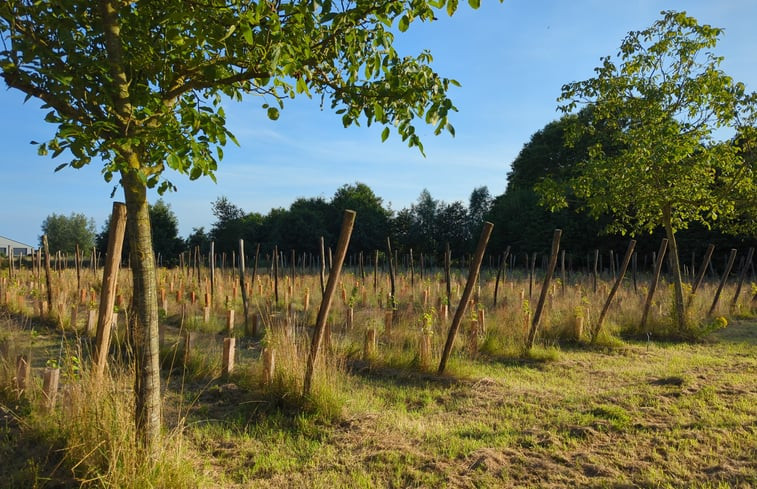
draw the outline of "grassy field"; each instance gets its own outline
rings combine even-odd
[[[473,352],[465,335],[461,335],[445,376],[434,374],[444,333],[443,321],[433,320],[433,364],[421,366],[417,347],[424,309],[398,310],[392,336],[380,335],[375,355],[363,357],[365,328],[380,328],[383,314],[370,308],[356,309],[352,331],[335,318],[331,352],[319,366],[312,396],[300,395],[307,336],[300,330],[311,321],[306,314],[291,329],[268,323],[262,340],[237,335],[237,367],[231,376],[220,376],[220,322],[208,324],[188,316],[166,318],[164,418],[166,428],[165,449],[157,464],[147,464],[135,450],[131,414],[131,371],[116,362],[106,383],[93,387],[87,373],[87,342],[69,329],[5,308],[0,311],[0,339],[10,346],[7,358],[29,351],[36,371],[53,362],[62,369],[60,404],[52,414],[42,410],[39,381],[20,397],[13,386],[13,365],[4,361],[0,375],[0,487],[402,487],[757,487],[757,322],[744,311],[725,328],[690,342],[664,341],[664,335],[619,335],[639,307],[635,294],[621,295],[605,334],[596,346],[566,338],[577,305],[594,318],[601,302],[576,285],[564,300],[557,293],[549,306],[539,346],[527,354],[522,347],[525,282],[506,287],[504,305],[489,309],[487,330]],[[276,350],[276,375],[269,385],[261,385],[261,349],[265,346]],[[193,352],[184,366],[178,332],[192,324],[199,332]],[[663,300],[655,304],[654,328],[663,324],[668,305]],[[706,300],[691,309],[703,310]]]

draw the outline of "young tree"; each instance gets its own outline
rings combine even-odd
[[[250,95],[266,95],[274,104],[262,104],[270,119],[276,119],[287,98],[316,95],[328,99],[346,127],[360,122],[384,124],[383,139],[389,136],[390,126],[411,146],[422,147],[414,126],[416,119],[433,124],[437,134],[449,128],[448,114],[455,109],[446,92],[455,81],[438,76],[429,66],[431,55],[426,51],[415,57],[402,57],[395,51],[393,26],[404,32],[414,20],[433,21],[440,7],[453,14],[459,2],[376,0],[338,2],[213,0],[124,2],[115,0],[50,2],[7,0],[0,4],[0,69],[7,85],[41,101],[48,112],[44,119],[58,126],[53,139],[39,146],[40,155],[52,151],[54,157],[68,150],[68,162],[57,166],[80,168],[95,158],[104,162],[103,173],[107,182],[116,177],[125,194],[134,285],[132,325],[136,361],[135,414],[138,435],[150,454],[155,452],[161,426],[158,349],[158,315],[156,283],[146,189],[157,187],[160,192],[175,188],[164,172],[169,168],[192,179],[214,175],[224,144],[234,137],[227,128],[222,102],[229,99],[239,101]],[[476,8],[480,0],[468,1]]]
[[[614,134],[613,151],[607,151],[607,143],[600,140],[590,148],[588,158],[579,164],[566,186],[581,200],[592,215],[610,214],[615,217],[608,230],[624,232],[651,231],[661,226],[667,235],[674,279],[676,324],[682,331],[686,326],[682,281],[675,232],[696,221],[708,226],[735,213],[735,196],[748,195],[752,200],[756,194],[755,174],[744,161],[738,145],[721,143],[716,139],[726,127],[741,133],[744,127],[753,125],[755,94],[747,93],[743,84],[735,82],[718,68],[722,59],[711,52],[722,33],[721,29],[701,24],[682,12],[664,11],[661,19],[645,30],[630,32],[620,46],[619,61],[604,57],[593,79],[563,85],[561,98],[563,111],[570,112],[580,106],[591,106],[590,118],[585,125],[576,124],[570,132],[569,142],[576,141],[585,134],[594,134],[601,126]],[[538,187],[545,200],[553,209],[566,207],[566,188],[547,178]]]
[[[41,226],[43,235],[47,235],[48,239],[48,244],[50,252],[75,253],[77,243],[81,250],[90,250],[93,246],[95,242],[95,224],[92,218],[87,218],[84,214],[72,212],[70,216],[60,215],[54,213],[46,217]],[[40,236],[40,246],[42,241]]]

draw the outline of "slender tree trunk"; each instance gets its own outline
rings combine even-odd
[[[133,278],[133,300],[130,327],[135,357],[135,408],[136,436],[148,457],[155,458],[158,452],[161,427],[160,385],[158,352],[159,348],[157,282],[145,182],[146,170],[142,165],[132,139],[134,127],[132,123],[133,111],[123,54],[118,17],[121,4],[110,0],[100,0],[99,5],[108,69],[110,78],[102,88],[113,98],[118,135],[131,141],[116,149],[121,169],[121,184],[124,190],[127,212],[128,231]]]
[[[132,312],[129,319],[135,358],[135,418],[138,440],[150,456],[154,456],[159,446],[161,427],[161,419],[157,283],[146,189],[135,173],[123,171],[122,178],[127,209],[127,232],[129,241],[133,276],[133,295]]]
[[[663,218],[666,235],[668,239],[670,263],[672,268],[674,287],[674,295],[675,319],[679,332],[685,331],[686,327],[685,304],[683,290],[683,281],[681,273],[678,249],[674,231],[672,227],[671,206],[668,204],[663,207]]]

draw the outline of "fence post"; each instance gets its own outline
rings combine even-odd
[[[104,372],[110,341],[112,326],[119,265],[120,263],[126,226],[126,207],[124,203],[114,202],[109,229],[106,262],[104,267],[97,326],[95,358],[96,360],[95,379],[99,380]]]
[[[451,353],[455,338],[460,325],[469,300],[472,294],[486,247],[494,226],[491,222],[486,221],[484,223],[477,247],[475,251],[473,260],[471,260],[467,282],[459,304],[457,308],[451,324],[438,370],[438,374],[443,374],[449,357]]]
[[[349,243],[356,216],[356,212],[352,210],[345,210],[344,212],[340,235],[338,240],[335,260],[329,274],[328,281],[325,290],[323,300],[319,309],[310,350],[308,357],[303,390],[303,395],[307,396],[310,390],[315,363],[322,339],[329,311],[335,290],[337,286],[342,267]]]

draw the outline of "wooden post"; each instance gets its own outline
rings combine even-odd
[[[363,360],[369,360],[374,357],[376,349],[376,328],[371,328],[366,331],[364,343],[363,356]]]
[[[386,240],[387,248],[387,256],[389,261],[390,289],[390,297],[389,295],[390,303],[386,305],[390,309],[396,308],[395,281],[395,271],[396,263],[395,263],[392,251],[390,238],[387,236]]]
[[[377,289],[378,281],[378,265],[379,251],[375,249],[374,256],[374,264],[373,283],[373,287],[374,293]]]
[[[597,291],[598,274],[599,256],[599,250],[595,249],[594,255],[593,266],[593,292],[596,293]]]
[[[716,307],[720,297],[722,290],[726,283],[731,271],[736,258],[737,250],[735,249],[731,249],[730,253],[724,272],[722,276],[717,290],[711,306],[708,312],[708,316],[712,315]]]
[[[636,294],[637,290],[637,253],[632,254],[632,271],[633,285],[634,291]]]
[[[47,411],[52,411],[55,407],[58,389],[60,369],[58,368],[49,368],[49,367],[44,370],[43,377],[43,384],[44,406]]]
[[[81,277],[80,250],[79,245],[77,242],[75,245],[75,262],[77,281],[77,290],[81,289]]]
[[[273,261],[272,266],[273,264],[274,288],[274,295],[275,305],[278,306],[279,302],[278,280],[279,274],[279,257],[278,248],[275,244],[272,257]]]
[[[447,301],[448,305],[452,305],[451,284],[451,277],[450,273],[451,265],[451,249],[448,241],[445,245],[444,263],[445,283],[446,287]]]
[[[246,286],[245,275],[245,264],[244,243],[244,239],[239,239],[239,275],[243,309],[244,323],[244,329],[246,333],[249,328],[249,305]]]
[[[47,310],[49,314],[53,309],[54,298],[53,297],[53,288],[51,272],[51,266],[49,249],[47,235],[43,235],[42,237],[44,253],[45,258],[44,259],[45,272],[47,292]]]
[[[231,335],[233,332],[234,328],[235,314],[235,310],[233,309],[229,309],[228,311],[227,309],[226,322],[226,326],[227,334]]]
[[[392,327],[394,312],[393,310],[386,310],[384,317],[384,332],[385,336],[390,337],[392,332]]]
[[[470,325],[468,339],[468,347],[470,354],[475,356],[478,352],[478,345],[481,334],[480,324],[479,324],[478,320],[474,319],[470,321]]]
[[[233,370],[234,366],[235,354],[235,337],[228,337],[224,338],[223,349],[222,374],[224,376],[230,375]]]
[[[421,369],[428,369],[431,363],[431,345],[432,335],[430,331],[424,330],[421,334],[419,346],[419,362]]]
[[[263,349],[262,355],[263,363],[263,373],[261,381],[262,385],[270,385],[273,381],[275,370],[275,351],[272,347],[268,347]]]
[[[91,308],[88,312],[88,316],[86,329],[86,333],[88,337],[96,337],[97,325],[97,311]]]
[[[557,262],[559,250],[559,244],[562,232],[559,228],[554,231],[550,258],[549,262],[540,294],[536,308],[534,312],[532,321],[527,340],[526,348],[530,350],[533,346],[544,305],[552,276]]]
[[[13,258],[13,249],[11,245],[10,244],[7,248],[8,267],[9,271],[9,279],[13,279],[14,275]]]
[[[345,210],[342,223],[341,230],[337,245],[336,258],[330,271],[328,280],[324,294],[323,300],[319,309],[310,350],[308,357],[304,381],[303,396],[309,396],[315,364],[322,340],[327,319],[333,296],[337,286],[342,267],[349,243],[356,216],[355,211],[349,210]]]
[[[126,225],[126,207],[124,203],[114,202],[109,228],[106,262],[104,267],[97,327],[95,357],[95,376],[96,382],[101,378],[105,368],[110,342],[119,266],[120,262]]]
[[[27,356],[23,354],[18,355],[16,362],[16,386],[20,395],[27,388],[27,384],[30,373],[30,362]]]
[[[711,258],[715,248],[714,244],[708,244],[708,246],[703,259],[702,264],[692,286],[692,288],[687,304],[687,309],[690,305],[703,279],[709,264],[710,264]]]
[[[591,343],[594,344],[599,334],[605,317],[609,309],[611,303],[623,279],[635,248],[636,242],[635,240],[631,240],[629,244],[618,274],[614,284],[601,311],[597,324],[592,333]]]
[[[459,304],[455,312],[449,331],[438,370],[438,374],[443,374],[449,357],[451,353],[456,335],[462,320],[464,313],[473,291],[479,271],[483,256],[494,226],[491,222],[485,221],[472,262],[471,263],[465,288]]]
[[[481,333],[484,334],[486,333],[486,323],[485,319],[486,319],[485,311],[484,309],[480,309],[479,308],[477,317]]]
[[[215,245],[214,241],[211,241],[210,246],[209,260],[210,276],[210,292],[211,300],[209,305],[206,299],[206,306],[212,306],[214,301],[215,293]]]
[[[668,242],[667,238],[663,238],[661,242],[659,250],[655,264],[655,268],[652,281],[649,288],[642,315],[640,327],[640,331],[646,331],[646,324],[653,297],[658,284],[661,271]]]
[[[184,343],[183,362],[183,366],[186,368],[189,362],[194,341],[195,335],[190,331],[184,331]]]
[[[414,267],[413,252],[411,247],[409,250],[409,262],[411,278],[411,290],[414,286]]]
[[[750,247],[745,261],[740,272],[737,288],[730,305],[732,309],[736,307],[739,296],[745,279],[753,258],[754,252],[754,248]]]
[[[496,309],[497,303],[497,299],[500,281],[501,277],[503,276],[507,261],[508,256],[510,251],[510,246],[508,245],[504,253],[503,253],[501,261],[499,265],[496,277],[493,298],[493,305]]]
[[[71,306],[70,315],[70,326],[75,332],[77,329],[77,324],[78,308],[76,304],[72,304]]]

